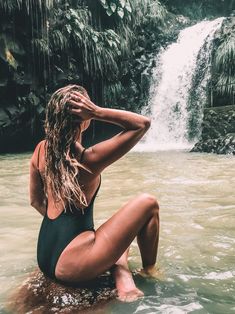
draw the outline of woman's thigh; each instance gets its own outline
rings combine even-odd
[[[98,228],[95,234],[89,231],[83,233],[79,235],[68,245],[59,258],[56,269],[56,275],[58,279],[73,281],[84,281],[94,278],[110,268],[119,258],[131,243],[137,234],[153,215],[154,211],[158,210],[158,205],[154,196],[144,193],[129,201],[108,220]]]

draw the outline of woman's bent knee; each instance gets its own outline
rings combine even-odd
[[[147,207],[154,210],[159,210],[159,205],[155,196],[151,194],[147,193],[143,193],[138,197],[140,197],[140,201],[146,204]]]

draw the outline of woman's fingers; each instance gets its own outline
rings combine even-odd
[[[73,101],[78,101],[83,103],[85,107],[89,110],[91,110],[95,107],[97,107],[93,102],[86,97],[80,93],[75,91],[74,90],[71,94],[71,99],[75,100]]]
[[[70,109],[71,113],[75,114],[79,114],[83,111],[80,109],[71,109],[71,111]]]
[[[90,115],[89,111],[88,113],[84,105],[84,104],[80,103],[82,102],[77,103],[79,102],[75,102],[71,100],[70,99],[70,103],[72,106],[71,105],[70,110],[71,114],[73,114],[80,117],[82,120],[86,120],[91,118]]]
[[[72,109],[77,108],[82,108],[83,107],[83,103],[79,102],[81,101],[78,102],[71,99],[69,102],[72,106],[71,108],[74,108]]]
[[[79,115],[81,114],[82,110],[82,108],[83,104],[82,104],[71,99],[70,98],[69,105],[70,103],[69,110],[72,114]]]
[[[81,102],[84,103],[87,101],[87,97],[86,99],[82,94],[78,93],[76,93],[75,91],[71,93],[71,99],[77,102]]]
[[[84,120],[87,120],[92,118],[96,109],[97,108],[99,108],[87,98],[83,95],[78,92],[73,91],[70,95],[70,98],[68,102],[69,102],[71,106],[70,109],[71,113],[78,115]]]
[[[74,97],[83,101],[88,101],[88,98],[86,97],[82,94],[76,91],[72,91],[71,94],[71,96],[75,96]]]

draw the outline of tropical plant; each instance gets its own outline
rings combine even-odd
[[[80,69],[84,71],[86,75],[98,78],[106,76],[112,77],[112,73],[117,73],[118,70],[117,65],[117,58],[121,55],[120,40],[120,36],[111,29],[100,31],[95,30],[90,23],[90,11],[85,7],[77,7],[76,10],[72,8],[68,8],[65,13],[59,8],[54,10],[54,14],[50,28],[51,28],[49,40],[51,47],[51,51],[58,51],[69,53],[71,57],[73,56],[78,63]]]
[[[39,0],[35,1],[29,0],[22,1],[24,0],[0,0],[0,9],[2,9],[6,12],[11,12],[15,10],[20,10],[27,9],[25,10],[29,13],[31,13],[36,4],[37,6],[41,11],[46,8],[49,9],[53,6],[54,1],[52,0]]]
[[[227,23],[222,27],[219,38],[219,42],[215,49],[214,62],[214,71],[216,79],[215,86],[216,91],[220,94],[225,95],[232,95],[235,89],[235,61],[234,63],[235,55],[235,36],[234,31],[235,25],[235,21],[232,22],[232,19],[228,19],[231,20],[231,24],[227,25]]]
[[[130,58],[137,43],[138,34],[144,24],[148,24],[153,29],[165,20],[167,11],[158,0],[82,0],[61,0],[57,1],[49,0],[0,0],[0,15],[4,16],[6,23],[16,15],[21,25],[16,40],[21,42],[26,51],[27,58],[33,61],[27,64],[28,71],[32,71],[36,84],[53,87],[58,77],[65,77],[69,79],[79,75],[80,79],[92,83],[97,89],[101,88],[100,97],[116,99],[115,93],[120,94],[120,85],[119,81],[122,61]],[[18,61],[18,56],[5,42],[5,59],[8,64],[17,71]],[[12,34],[16,31],[11,29]]]
[[[116,14],[122,19],[126,13],[127,14],[128,14],[132,12],[132,8],[131,1],[129,0],[99,0],[101,4],[105,10],[107,15],[110,16]]]
[[[165,7],[160,1],[156,0],[144,0],[146,1],[139,0],[134,0],[136,1],[132,1],[135,3],[133,11],[133,18],[135,22],[135,25],[146,24],[151,28],[158,26],[159,26],[159,23],[164,24],[167,18],[168,13]]]
[[[166,5],[167,9],[177,14],[182,14],[188,16],[192,19],[202,19],[206,17],[221,16],[227,16],[232,12],[234,8],[235,0],[161,0],[161,3]]]

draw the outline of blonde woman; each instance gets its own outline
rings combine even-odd
[[[155,269],[159,235],[159,208],[155,197],[146,193],[139,194],[121,207],[118,211],[96,230],[94,229],[93,216],[93,204],[101,183],[101,174],[104,169],[127,153],[143,136],[150,126],[150,119],[138,114],[126,111],[99,107],[91,101],[86,90],[82,87],[77,85],[70,85],[55,91],[47,105],[45,127],[46,138],[38,144],[31,159],[30,172],[30,194],[31,204],[44,216],[39,235],[37,253],[39,267],[46,276],[67,283],[76,283],[88,281],[111,269],[115,280],[119,299],[125,301],[133,301],[144,294],[137,288],[128,267],[128,248],[136,236],[143,264],[142,274],[152,275]],[[82,134],[88,127],[92,119],[109,122],[121,126],[123,130],[113,137],[88,148],[82,147]]]

